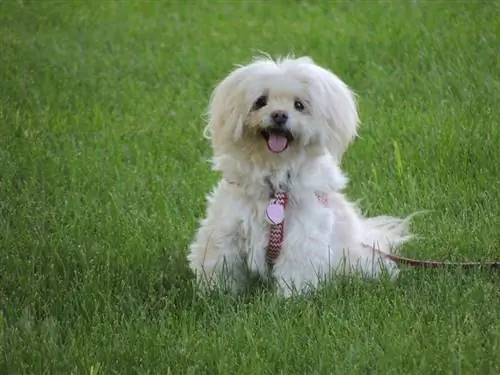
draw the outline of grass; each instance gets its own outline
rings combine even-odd
[[[204,197],[218,178],[205,163],[211,151],[202,136],[203,115],[212,87],[237,63],[247,62],[255,52],[307,54],[336,72],[358,92],[362,126],[360,137],[345,157],[344,166],[352,181],[348,192],[352,199],[361,199],[367,213],[404,215],[427,208],[432,212],[415,220],[413,229],[421,238],[404,248],[404,254],[423,258],[455,260],[500,258],[500,129],[499,2],[318,2],[263,3],[98,1],[77,2],[23,1],[0,1],[0,374],[422,374],[500,374],[500,274],[483,271],[436,271],[405,269],[397,283],[337,282],[311,296],[283,301],[264,291],[238,298],[221,295],[203,298],[194,292],[184,253],[204,212]]]

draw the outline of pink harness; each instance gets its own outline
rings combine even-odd
[[[267,261],[270,266],[274,265],[282,249],[284,233],[284,225],[285,213],[288,201],[288,196],[286,192],[280,192],[282,191],[274,193],[272,198],[266,209],[266,218],[271,225],[270,226],[269,240],[266,255]],[[329,206],[328,198],[327,196],[316,192],[317,199],[325,206]]]

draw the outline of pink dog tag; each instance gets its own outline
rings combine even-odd
[[[283,205],[278,203],[275,202],[277,201],[271,201],[268,205],[266,209],[266,218],[269,223],[272,224],[276,225],[282,223],[284,219],[285,214],[285,210]]]

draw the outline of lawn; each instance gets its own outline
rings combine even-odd
[[[275,56],[291,52],[310,55],[320,64],[332,69],[357,92],[362,123],[360,137],[347,153],[342,166],[352,179],[347,193],[369,214],[405,215],[418,210],[430,211],[414,220],[413,230],[420,238],[404,247],[403,254],[426,259],[489,260],[500,258],[500,60],[500,2],[485,2],[334,2],[318,1],[261,2],[59,1],[0,1],[0,374],[500,374],[500,272],[404,269],[398,282],[337,281],[310,296],[283,301],[258,287],[251,296],[234,297],[222,295],[197,296],[184,254],[205,208],[205,195],[219,178],[207,163],[211,150],[202,136],[204,113],[213,86],[237,63],[245,63],[261,49]]]

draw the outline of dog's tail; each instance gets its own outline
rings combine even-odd
[[[415,213],[403,219],[389,216],[381,216],[364,219],[364,223],[363,244],[388,254],[393,253],[397,254],[400,246],[414,237],[411,233],[409,229],[411,219],[418,213]]]

